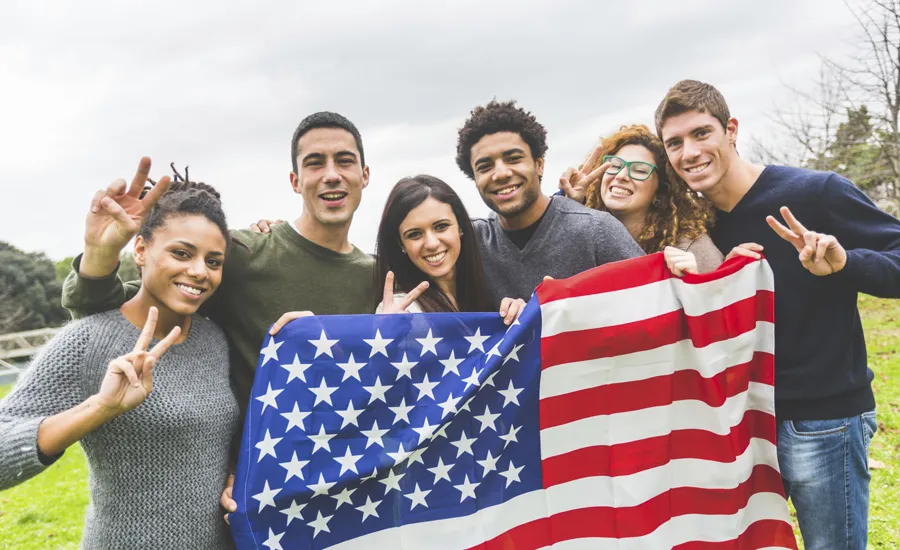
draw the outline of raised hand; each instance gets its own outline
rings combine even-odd
[[[86,247],[120,251],[138,231],[143,220],[151,208],[159,199],[169,186],[170,180],[168,176],[164,177],[142,198],[140,196],[148,177],[151,164],[150,158],[143,157],[128,189],[124,179],[116,179],[104,190],[97,191],[92,199],[90,209],[86,220],[85,239]]]
[[[399,300],[395,300],[394,293],[394,275],[392,271],[387,271],[385,283],[383,297],[381,314],[407,313],[407,308],[423,293],[428,289],[429,284],[426,280],[421,283],[404,297]]]
[[[611,163],[604,163],[587,174],[582,167],[582,169],[569,168],[560,176],[559,189],[563,191],[568,198],[575,200],[580,203],[584,203],[586,193],[590,187],[601,179],[603,174],[609,167]],[[586,167],[594,165],[602,151],[602,144],[596,147],[588,159],[582,166]]]
[[[681,277],[686,273],[697,274],[698,270],[695,255],[671,246],[667,246],[664,250],[664,257],[668,268],[676,277]]]
[[[526,305],[525,300],[506,297],[501,302],[499,313],[504,319],[504,325],[510,325],[520,316]]]
[[[146,351],[152,339],[156,327],[158,312],[155,307],[151,307],[144,327],[132,352],[117,358],[110,362],[97,396],[98,403],[115,416],[132,410],[145,400],[152,390],[152,371],[157,361],[169,348],[179,336],[181,328],[176,326],[166,337],[150,350]]]
[[[808,230],[794,217],[789,208],[781,207],[780,211],[789,227],[785,227],[772,216],[767,216],[766,220],[770,227],[783,239],[792,244],[799,253],[799,259],[804,268],[818,276],[825,276],[838,272],[845,267],[847,260],[847,255],[845,250],[834,236]]]

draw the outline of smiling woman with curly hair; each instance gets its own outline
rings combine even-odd
[[[706,233],[712,222],[712,211],[706,200],[692,191],[670,168],[664,146],[657,136],[645,125],[621,126],[618,131],[604,138],[578,170],[570,169],[560,178],[560,187],[567,196],[592,208],[610,212],[623,224],[646,253],[655,253],[671,247],[691,254],[697,263],[686,271],[710,272],[723,262],[723,256]],[[688,257],[672,250],[666,257],[673,262],[684,261]]]

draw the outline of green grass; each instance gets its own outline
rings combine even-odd
[[[872,471],[869,533],[869,548],[890,549],[900,547],[900,301],[879,299],[863,296],[859,302],[866,334],[870,366],[875,373],[874,388],[878,405],[879,432],[872,442],[871,457],[883,463],[885,468]],[[54,465],[42,474],[18,486],[0,493],[0,547],[21,550],[74,549],[78,547],[85,508],[88,502],[86,483],[87,470],[84,456],[79,446],[74,446]],[[0,387],[0,398],[9,391],[9,387]]]

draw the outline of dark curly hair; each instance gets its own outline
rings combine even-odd
[[[474,108],[458,134],[456,163],[459,167],[469,178],[474,180],[474,173],[471,163],[471,148],[484,136],[501,132],[510,132],[517,133],[524,140],[531,150],[532,157],[536,160],[544,156],[548,148],[546,140],[546,129],[536,119],[534,115],[517,106],[515,100],[504,102],[493,100],[486,105]]]
[[[229,234],[225,215],[221,203],[219,192],[211,186],[201,182],[195,182],[189,181],[187,167],[183,176],[176,170],[173,162],[172,167],[174,174],[173,181],[157,203],[152,207],[144,220],[138,233],[145,241],[150,242],[156,229],[164,225],[169,216],[194,214],[204,216],[219,228],[228,243]]]
[[[644,228],[637,242],[647,254],[663,250],[667,246],[674,246],[678,240],[684,237],[694,240],[706,234],[713,221],[712,210],[707,200],[691,190],[681,178],[671,169],[664,146],[660,139],[645,125],[621,126],[619,130],[601,141],[601,152],[592,166],[582,165],[583,170],[588,173],[600,165],[604,156],[614,154],[624,146],[632,144],[643,146],[653,155],[657,169],[658,187],[648,212]],[[608,211],[601,198],[601,179],[586,190],[587,206],[598,210]]]

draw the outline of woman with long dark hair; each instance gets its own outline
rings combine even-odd
[[[426,174],[401,179],[393,188],[387,200],[382,217],[376,243],[377,266],[376,270],[377,284],[385,289],[382,303],[378,305],[377,312],[389,313],[402,312],[463,312],[488,311],[490,305],[479,248],[472,222],[459,196],[449,185],[437,178]],[[522,299],[504,298],[499,311],[507,324],[512,323],[526,304]]]

